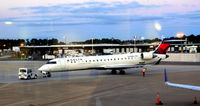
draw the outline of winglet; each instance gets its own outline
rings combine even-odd
[[[168,82],[167,78],[166,67],[164,70],[165,79],[165,83]]]

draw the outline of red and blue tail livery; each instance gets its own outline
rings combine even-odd
[[[165,38],[155,51],[154,53],[161,54],[166,54],[170,45],[170,43],[166,43],[165,41],[167,41]]]

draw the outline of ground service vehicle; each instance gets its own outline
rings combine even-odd
[[[19,79],[35,79],[39,76],[35,73],[35,71],[29,68],[19,68],[19,70],[18,75]]]

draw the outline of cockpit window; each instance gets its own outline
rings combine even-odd
[[[56,61],[49,61],[45,64],[56,64]]]

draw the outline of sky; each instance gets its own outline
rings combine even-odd
[[[60,41],[65,41],[69,42],[76,41],[82,41],[93,38],[101,39],[102,38],[114,38],[124,40],[132,40],[134,36],[137,36],[137,40],[142,38],[147,39],[176,36],[177,33],[184,33],[185,35],[196,34],[194,35],[200,34],[200,0],[2,0],[0,4],[0,39],[30,39],[34,38],[41,39],[47,39],[56,38]]]

